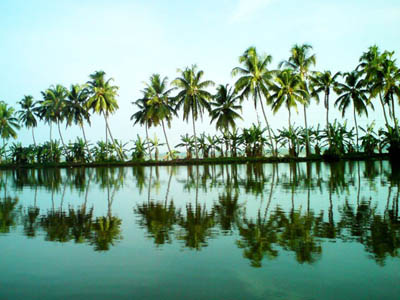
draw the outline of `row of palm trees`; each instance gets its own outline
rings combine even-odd
[[[320,72],[311,70],[316,63],[316,55],[312,53],[312,46],[307,44],[293,46],[289,58],[279,63],[277,70],[269,68],[273,57],[259,54],[254,46],[249,48],[239,57],[239,66],[232,69],[232,74],[236,79],[234,86],[218,85],[215,95],[208,90],[216,83],[204,79],[204,72],[193,65],[182,70],[178,70],[179,76],[168,85],[168,78],[157,74],[152,75],[142,91],[142,97],[132,103],[138,109],[130,118],[135,123],[146,127],[147,155],[152,159],[148,130],[152,127],[161,126],[170,157],[174,157],[174,151],[169,142],[166,130],[181,109],[184,122],[192,122],[196,158],[199,159],[199,148],[195,122],[207,112],[218,131],[226,135],[236,130],[236,121],[241,119],[242,102],[246,99],[253,99],[255,108],[260,107],[264,118],[269,147],[272,155],[277,156],[277,143],[271,127],[271,119],[267,107],[275,114],[284,106],[288,111],[288,131],[295,133],[292,122],[293,110],[297,113],[302,108],[304,117],[305,139],[305,152],[308,157],[311,153],[309,124],[307,120],[307,109],[313,99],[318,102],[323,94],[326,113],[325,133],[330,137],[330,95],[334,92],[338,96],[334,105],[344,114],[352,107],[356,137],[356,150],[359,150],[359,137],[357,116],[367,115],[377,101],[381,104],[386,130],[391,139],[388,151],[395,154],[400,148],[400,136],[395,112],[396,100],[400,102],[400,71],[393,56],[394,52],[380,51],[377,46],[372,46],[360,58],[358,66],[351,72],[333,74],[329,71]],[[106,145],[109,135],[113,145],[117,148],[108,121],[109,115],[114,113],[118,108],[117,97],[118,86],[112,85],[112,78],[107,79],[104,71],[97,71],[89,76],[90,80],[85,85],[72,85],[69,90],[61,85],[52,86],[42,93],[42,99],[36,102],[32,96],[26,96],[18,103],[22,108],[18,111],[19,121],[27,128],[32,129],[33,140],[36,145],[33,129],[37,126],[39,119],[50,126],[50,140],[52,140],[52,124],[56,124],[65,153],[67,148],[62,135],[60,124],[65,122],[67,127],[74,124],[81,127],[87,150],[89,150],[84,125],[89,124],[91,113],[102,115],[105,121]],[[16,130],[20,128],[13,109],[2,102],[0,108],[0,132],[3,140],[16,137]],[[327,150],[338,155],[341,150],[331,146],[331,138]],[[295,152],[295,144],[291,140],[288,146],[290,154]],[[123,152],[119,151],[118,155],[120,160],[124,160]]]

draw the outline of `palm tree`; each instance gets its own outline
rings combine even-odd
[[[312,96],[316,98],[319,102],[319,93],[324,93],[324,106],[326,110],[326,127],[328,127],[329,121],[329,98],[331,90],[336,86],[337,82],[336,79],[342,74],[339,72],[335,73],[332,77],[331,71],[325,71],[323,72],[314,72],[310,79],[311,86],[312,90]]]
[[[193,127],[196,155],[196,159],[198,159],[198,149],[195,122],[200,115],[201,119],[205,108],[208,112],[210,109],[210,102],[212,95],[204,89],[214,85],[214,81],[207,80],[201,81],[204,74],[203,70],[199,70],[195,64],[190,67],[187,67],[183,70],[178,70],[181,76],[176,78],[172,83],[174,85],[180,90],[176,97],[177,105],[177,111],[183,105],[183,120],[188,122],[189,116],[191,113]]]
[[[302,82],[303,82],[304,87],[302,88],[308,92],[308,76],[309,70],[311,66],[316,64],[316,58],[315,54],[310,55],[309,51],[313,49],[311,45],[307,44],[300,45],[296,44],[291,49],[291,55],[288,60],[279,63],[279,67],[284,66],[290,68],[299,73]],[[304,118],[306,133],[306,155],[308,156],[310,153],[309,137],[308,130],[306,109],[309,104],[310,98],[308,94],[303,103],[304,114]]]
[[[257,102],[260,103],[269,135],[272,153],[274,154],[274,149],[271,131],[262,100],[263,96],[268,102],[269,96],[268,87],[272,78],[273,71],[268,70],[267,66],[272,62],[272,55],[266,55],[260,56],[257,52],[255,47],[249,47],[239,58],[239,63],[243,64],[243,67],[235,67],[232,71],[233,77],[240,73],[241,77],[235,82],[235,90],[240,93],[240,97],[241,99],[253,97],[255,108],[257,108]]]
[[[307,93],[304,89],[300,76],[289,69],[287,69],[277,73],[274,81],[271,86],[273,93],[271,97],[273,113],[275,113],[280,109],[282,105],[285,105],[288,110],[289,116],[288,121],[289,127],[289,131],[292,132],[291,115],[291,108],[293,108],[298,112],[297,104],[303,104],[307,96]],[[289,144],[289,152],[294,151],[291,146],[294,146]]]
[[[71,126],[73,123],[81,128],[85,142],[86,148],[89,155],[91,157],[85,132],[84,128],[84,124],[85,120],[90,126],[90,114],[86,108],[86,104],[89,98],[89,93],[88,89],[84,86],[76,84],[71,86],[66,99],[65,104],[64,110],[64,114],[67,120],[67,126]]]
[[[37,127],[37,121],[36,117],[38,116],[38,111],[36,106],[37,102],[34,102],[34,98],[30,95],[25,95],[22,100],[17,103],[21,106],[21,110],[18,111],[19,116],[19,120],[27,129],[32,128],[32,136],[35,147],[36,143],[34,133],[34,127]]]
[[[3,146],[5,149],[5,141],[11,138],[17,139],[17,134],[16,129],[17,131],[20,127],[18,120],[15,116],[14,112],[14,108],[8,106],[8,104],[2,101],[0,101],[0,135],[3,140]],[[5,159],[5,155],[4,153],[4,157]]]
[[[345,83],[338,83],[336,91],[339,96],[335,103],[335,106],[338,106],[343,116],[348,108],[352,103],[353,107],[353,115],[355,124],[356,132],[356,146],[358,150],[358,139],[359,141],[358,132],[358,126],[357,122],[356,113],[360,116],[364,114],[368,116],[368,108],[367,110],[368,100],[367,95],[368,91],[365,85],[365,81],[361,78],[361,74],[356,71],[352,71],[352,72],[344,74],[345,78]],[[372,102],[370,104],[373,109]]]
[[[56,86],[52,86],[44,92],[42,92],[43,97],[43,101],[41,101],[41,105],[40,114],[41,118],[45,118],[49,124],[51,122],[57,123],[59,133],[63,146],[63,147],[66,152],[66,146],[63,139],[61,132],[60,126],[60,122],[62,122],[64,118],[64,112],[63,114],[65,104],[65,100],[67,96],[67,90],[63,85],[57,84]]]
[[[329,135],[329,98],[331,90],[335,87],[337,83],[336,81],[337,77],[342,74],[339,72],[335,73],[332,77],[331,71],[325,71],[323,72],[314,72],[310,78],[310,82],[312,91],[312,96],[319,102],[319,93],[324,93],[324,106],[326,110],[326,130]]]
[[[151,120],[151,124],[157,126],[161,123],[163,130],[164,135],[168,149],[169,153],[171,153],[171,150],[166,133],[165,128],[164,119],[167,123],[169,128],[173,115],[177,116],[177,114],[172,102],[173,102],[170,94],[174,88],[170,89],[167,89],[168,79],[169,78],[165,77],[161,80],[160,74],[153,74],[150,78],[150,83],[146,84],[145,93],[145,97],[147,100],[148,109],[147,113],[147,117]]]
[[[379,94],[379,95],[383,101],[383,104],[388,106],[389,116],[393,120],[394,124],[397,134],[399,134],[398,125],[397,120],[395,114],[395,96],[399,101],[400,97],[400,69],[396,66],[395,59],[392,58],[394,52],[385,51],[381,56],[380,66],[375,75],[375,80],[371,82],[371,96],[374,97]]]
[[[105,71],[97,71],[92,74],[88,75],[92,80],[87,82],[89,90],[90,95],[89,99],[87,103],[87,108],[100,115],[103,114],[106,126],[106,143],[108,144],[107,132],[109,133],[112,141],[115,147],[115,142],[113,137],[108,123],[108,119],[109,115],[115,112],[119,107],[116,99],[118,87],[110,84],[113,78],[105,79]],[[123,160],[123,157],[121,153],[119,153],[120,159]]]
[[[149,107],[147,100],[144,95],[143,98],[137,100],[131,103],[134,105],[138,107],[140,109],[130,117],[130,121],[134,121],[134,125],[139,123],[141,125],[145,125],[147,146],[150,159],[152,161],[151,144],[149,139],[148,130],[148,129],[151,125],[151,121],[148,117],[148,113]],[[144,94],[145,94],[144,90],[143,93]]]
[[[365,75],[365,78],[370,90],[370,99],[374,97],[379,96],[379,98],[382,108],[386,126],[388,129],[389,124],[386,112],[385,105],[382,95],[383,89],[383,80],[381,71],[382,67],[382,62],[384,58],[377,45],[372,45],[374,46],[369,47],[368,51],[363,53],[359,59],[360,63],[355,69]]]
[[[235,119],[242,119],[242,117],[235,111],[243,109],[241,105],[235,104],[239,97],[232,89],[233,88],[228,88],[228,85],[219,85],[217,89],[217,93],[214,97],[214,102],[210,103],[215,108],[211,110],[211,123],[216,121],[216,129],[221,131],[223,133],[229,133],[229,126],[232,130],[236,129]]]

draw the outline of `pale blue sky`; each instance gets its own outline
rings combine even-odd
[[[156,72],[172,80],[177,76],[176,69],[196,63],[205,73],[205,78],[213,80],[218,84],[233,83],[230,73],[232,68],[238,65],[238,57],[248,47],[254,45],[259,51],[273,55],[271,68],[275,68],[278,62],[288,57],[290,48],[296,43],[311,43],[317,56],[317,70],[347,71],[356,67],[360,54],[375,43],[382,49],[395,50],[398,59],[400,50],[400,1],[340,0],[333,1],[315,0],[274,0],[132,1],[116,0],[112,1],[70,0],[66,1],[24,0],[0,0],[0,99],[13,105],[28,93],[39,99],[41,91],[53,84],[62,84],[68,87],[72,83],[85,83],[90,73],[101,69],[115,79],[115,84],[119,86],[119,111],[111,117],[111,128],[116,138],[128,141],[145,132],[141,127],[132,127],[129,117],[136,110],[130,103],[141,96],[140,91],[150,75]],[[104,137],[103,119],[93,116],[92,126],[86,130],[90,140],[95,141]],[[179,140],[179,135],[192,132],[192,128],[179,120],[175,120],[169,133],[174,146]],[[243,102],[245,120],[239,126],[250,126],[257,118],[251,102]],[[323,105],[310,107],[310,123],[324,122]],[[273,128],[287,126],[287,112],[283,111],[274,116],[269,112]],[[37,130],[40,143],[48,139],[48,128],[42,125]],[[18,139],[25,144],[32,142],[30,132],[21,129]],[[65,132],[66,140],[72,140],[81,133],[76,127]],[[199,131],[214,131],[206,117],[203,123],[198,122]],[[381,108],[376,105],[376,111],[369,118],[381,119]],[[304,124],[300,114],[295,120],[297,124]],[[157,135],[162,138],[162,130],[153,130]]]

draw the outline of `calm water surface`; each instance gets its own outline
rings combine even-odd
[[[0,171],[0,299],[272,299],[400,299],[400,261],[399,257],[400,237],[399,201],[400,169],[387,162],[347,162],[332,164],[318,163],[173,167],[112,168],[85,169]]]

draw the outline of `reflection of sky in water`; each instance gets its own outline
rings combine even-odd
[[[321,163],[291,165],[287,164],[257,166],[253,165],[195,167],[123,168],[86,170],[82,178],[73,170],[52,171],[58,182],[44,180],[42,185],[37,185],[38,171],[18,174],[11,171],[1,171],[2,187],[0,194],[19,198],[15,210],[14,226],[8,226],[9,232],[0,235],[3,258],[0,265],[7,272],[0,276],[0,284],[8,288],[0,290],[0,296],[7,298],[29,296],[34,298],[93,297],[106,299],[111,297],[172,298],[202,299],[211,297],[235,299],[262,299],[266,298],[321,299],[384,297],[391,299],[398,295],[399,269],[398,251],[399,243],[399,219],[387,221],[398,203],[398,184],[388,162],[349,162],[332,165]],[[36,192],[36,204],[42,216],[49,211],[62,209],[68,217],[69,208],[77,212],[87,197],[86,212],[93,208],[92,227],[98,217],[110,216],[121,220],[119,238],[111,241],[108,251],[97,251],[92,237],[79,244],[70,236],[67,243],[49,242],[42,223],[37,226],[35,238],[24,237],[27,210],[34,205]],[[170,220],[168,239],[162,245],[154,235],[161,223],[153,218],[156,210],[144,210],[148,215],[140,214],[140,209],[158,206],[158,213],[170,205],[173,200],[176,216]],[[237,194],[237,220],[231,224],[231,230],[222,230],[221,203],[228,200],[234,201]],[[204,210],[201,216],[194,214],[192,220],[195,224],[188,222],[187,204],[191,203],[194,209],[196,201]],[[392,241],[384,238],[385,224],[389,224],[395,234]],[[261,223],[271,221],[264,233],[257,225],[257,217]],[[42,178],[52,172],[42,170]],[[372,232],[376,242],[371,244]],[[296,216],[299,223],[292,222]]]

